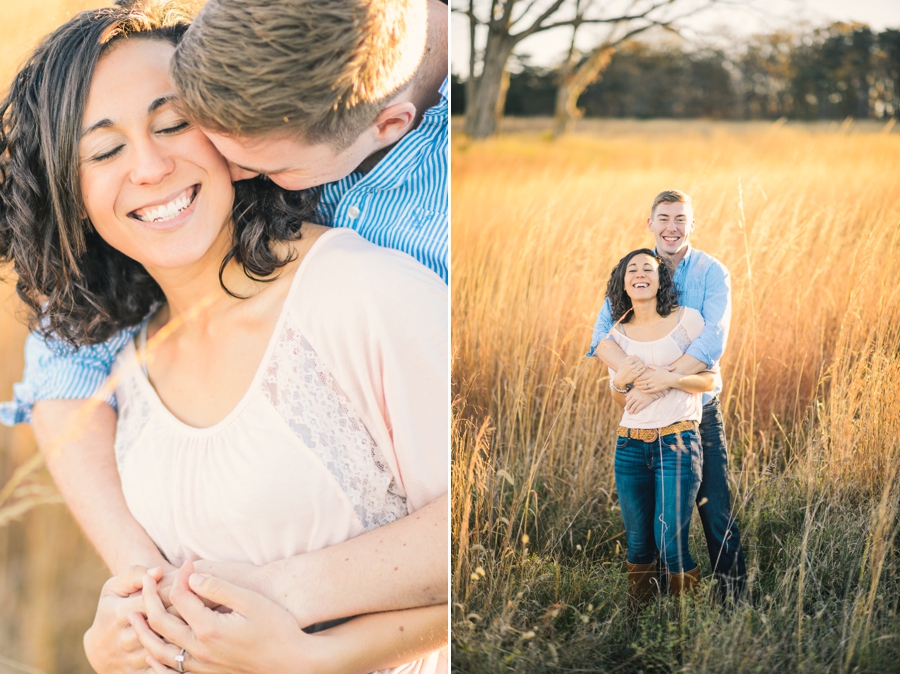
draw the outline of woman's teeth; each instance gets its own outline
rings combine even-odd
[[[135,216],[141,221],[154,223],[167,221],[172,219],[185,210],[192,202],[194,195],[194,188],[192,187],[186,190],[178,197],[167,204],[151,208],[138,210],[134,212]]]

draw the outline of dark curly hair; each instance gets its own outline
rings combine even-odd
[[[673,271],[667,259],[658,255],[650,249],[643,248],[632,251],[622,258],[613,269],[607,285],[607,298],[610,302],[613,322],[628,323],[633,315],[631,311],[632,302],[624,287],[624,280],[627,267],[632,258],[640,254],[645,254],[658,261],[659,285],[657,293],[657,313],[664,317],[669,315],[679,306],[678,299],[678,292],[673,281]]]
[[[173,0],[120,1],[116,7],[81,12],[44,39],[15,78],[5,99],[0,105],[0,263],[12,263],[17,276],[16,291],[27,307],[30,329],[77,346],[101,343],[124,328],[139,323],[157,302],[164,300],[161,288],[140,264],[111,247],[100,237],[87,217],[80,188],[78,143],[90,85],[97,62],[116,42],[126,39],[153,39],[177,45],[190,25],[191,16],[183,5]],[[231,259],[240,264],[249,277],[264,281],[291,260],[277,256],[272,243],[299,239],[301,222],[314,218],[316,192],[287,192],[261,177],[235,184],[233,247],[223,261],[222,270]]]

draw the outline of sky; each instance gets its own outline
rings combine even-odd
[[[683,33],[688,39],[714,43],[722,40],[723,35],[730,34],[736,37],[795,26],[804,22],[817,26],[837,21],[855,21],[865,23],[878,32],[887,28],[900,28],[900,0],[729,0],[730,4],[716,6],[694,16],[684,23],[687,28]],[[571,29],[558,29],[534,36],[520,44],[516,52],[529,54],[532,65],[555,66],[568,47]],[[452,72],[464,75],[468,73],[468,21],[465,16],[453,13],[451,20]],[[585,30],[582,46],[586,48],[591,41],[597,41],[600,31],[594,28],[593,36]],[[454,7],[463,0],[451,0]],[[695,0],[681,0],[689,3]]]

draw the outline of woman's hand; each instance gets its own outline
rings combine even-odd
[[[646,367],[639,357],[632,355],[624,359],[621,364],[615,375],[614,380],[615,385],[620,389],[624,389],[627,385],[632,383],[641,375],[646,371]]]
[[[647,394],[635,388],[625,394],[625,410],[631,414],[637,414],[644,409],[655,400],[659,398],[663,394]]]
[[[257,593],[231,584],[221,579],[195,573],[192,562],[186,562],[176,574],[169,595],[173,606],[182,617],[177,617],[166,610],[157,592],[157,579],[145,575],[143,581],[143,605],[147,619],[138,611],[133,611],[128,617],[140,642],[149,654],[147,661],[153,672],[170,674],[178,671],[176,657],[185,649],[183,671],[199,674],[257,674],[261,672],[316,671],[320,664],[315,658],[318,639],[303,632],[294,618],[283,609]],[[208,603],[225,606],[233,610],[229,614],[208,609],[203,599]]]
[[[148,653],[139,640],[129,620],[130,614],[144,611],[141,592],[144,578],[148,571],[145,567],[135,566],[125,572],[108,580],[103,586],[93,624],[84,635],[84,647],[89,663],[100,674],[148,673],[152,671],[146,661]],[[154,569],[157,580],[162,574],[162,569]]]
[[[650,365],[635,381],[635,388],[646,394],[662,394],[670,388],[677,387],[681,377],[680,373],[675,372],[673,366],[659,367]]]

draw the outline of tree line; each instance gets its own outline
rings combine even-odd
[[[900,116],[900,30],[890,29],[877,33],[864,24],[835,23],[821,28],[756,35],[730,45],[727,49],[691,46],[683,42],[650,43],[631,39],[610,50],[606,64],[577,98],[578,113],[588,117],[754,119],[842,120],[846,118],[886,120]],[[528,59],[514,59],[509,70],[503,114],[519,116],[553,116],[558,109],[563,68],[542,68],[529,64]],[[467,85],[458,75],[452,76],[452,113],[465,114]]]

